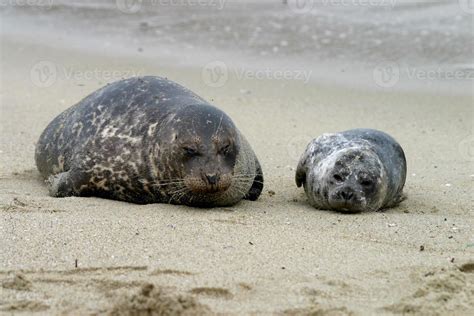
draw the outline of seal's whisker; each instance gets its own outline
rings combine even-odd
[[[238,182],[248,183],[250,181],[261,184],[265,184],[264,183],[263,181],[256,180],[252,178],[233,178],[232,180],[236,181],[234,182],[240,181]]]
[[[232,177],[232,179],[241,179],[249,181],[260,181],[255,179],[257,178],[254,176],[234,176],[236,177]]]
[[[264,182],[262,181],[257,180],[253,179],[248,179],[256,183],[264,184]]]
[[[246,190],[242,189],[241,190],[237,190],[238,193],[243,196],[247,195],[248,192]]]
[[[253,177],[234,177],[231,179],[236,180],[251,181],[255,180],[254,179]]]
[[[232,177],[232,179],[239,180],[253,180],[253,178],[251,177],[247,177],[241,176],[243,177]]]
[[[183,198],[186,194],[187,192],[185,191],[183,192],[182,192],[177,196],[176,200],[179,202],[181,202],[181,198]]]
[[[162,179],[159,181],[162,182],[177,181],[184,180],[184,178],[180,178],[182,177],[178,178],[174,178]]]
[[[187,193],[187,190],[181,191],[183,190],[178,190],[181,192],[177,192],[173,194],[174,193],[171,193],[172,195],[170,199],[169,198],[169,203],[171,203],[174,199],[176,202],[180,202],[180,200],[184,195],[185,194]]]
[[[248,188],[242,184],[247,184],[245,183],[240,183],[238,184],[237,184],[232,188],[236,191],[241,195],[246,195],[247,193]]]
[[[159,187],[166,186],[177,185],[182,184],[185,182],[183,181],[181,182],[176,182],[168,183],[156,184],[152,184],[152,186]]]
[[[182,178],[175,178],[173,179],[159,180],[158,182],[163,184],[177,182],[181,182],[185,180]]]
[[[222,114],[218,125],[214,133],[213,134],[213,135],[217,135],[219,132],[219,131],[223,118],[224,115]]]
[[[147,184],[147,180],[145,179],[143,179],[138,176],[134,176],[130,178],[133,179],[138,179],[138,182],[146,184],[153,186],[162,186],[174,184],[183,183],[185,179],[181,178],[177,178],[164,180],[160,180],[156,182],[155,181],[149,182]]]
[[[163,186],[177,184],[183,184],[184,182],[184,180],[178,180],[174,181],[160,181],[157,183],[150,184],[153,186]]]
[[[238,180],[234,181],[233,180],[233,184],[236,186],[240,186],[244,187],[248,186],[248,181]]]
[[[248,180],[252,180],[255,178],[252,176],[247,176],[241,175],[243,176],[233,176],[232,179],[243,179]]]
[[[239,174],[234,174],[233,177],[244,176],[254,177],[258,175],[254,173],[237,173]]]
[[[184,190],[185,191],[182,191],[171,193],[172,197],[176,195],[179,195],[188,193],[188,192]]]
[[[250,183],[246,182],[234,182],[234,185],[239,186],[247,190],[251,190],[249,189],[253,186],[248,184]]]
[[[169,193],[170,195],[174,195],[175,194],[184,192],[188,191],[188,188],[186,187],[183,187],[179,188]]]

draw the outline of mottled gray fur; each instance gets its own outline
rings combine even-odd
[[[404,153],[400,145],[390,136],[383,132],[370,129],[355,129],[339,133],[331,134],[324,134],[310,142],[300,160],[296,172],[296,183],[298,187],[303,185],[310,204],[319,209],[329,209],[348,212],[355,212],[369,210],[373,211],[397,205],[403,198],[402,192],[406,177],[406,162]]]
[[[53,120],[42,134],[37,144],[35,156],[37,167],[43,177],[47,179],[50,195],[57,197],[72,196],[95,196],[137,203],[171,203],[207,207],[231,205],[243,199],[256,200],[263,189],[263,177],[259,162],[249,144],[225,113],[210,105],[203,99],[184,87],[164,78],[148,76],[117,81],[100,89],[65,111]],[[200,172],[216,174],[224,164],[230,165],[232,178],[226,178],[230,186],[224,191],[220,191],[214,180],[211,184],[213,192],[191,192],[186,185],[182,149],[179,144],[190,141],[210,147],[208,139],[216,140],[218,146],[220,134],[229,144],[224,150],[234,150],[233,157],[226,160],[209,151],[199,155],[198,169],[189,183],[200,182]],[[207,184],[197,183],[205,188]]]

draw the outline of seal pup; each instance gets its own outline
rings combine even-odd
[[[328,209],[346,212],[374,211],[394,206],[404,199],[402,192],[406,177],[406,161],[404,153],[400,145],[389,135],[381,131],[370,129],[354,129],[338,133],[325,134],[311,141],[300,159],[296,172],[295,180],[298,187],[303,185],[310,204],[319,209]]]
[[[160,77],[146,76],[117,81],[94,92],[75,105],[64,111],[49,124],[40,137],[36,147],[35,156],[37,168],[48,184],[49,194],[54,197],[81,196],[95,196],[141,204],[154,203],[169,203],[203,207],[230,206],[243,199],[257,200],[263,188],[263,176],[259,161],[245,138],[226,114],[189,90],[178,84]]]

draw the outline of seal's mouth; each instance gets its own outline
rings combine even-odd
[[[211,176],[207,175],[202,177],[187,177],[185,180],[185,184],[189,191],[194,194],[207,195],[213,195],[222,193],[228,190],[231,185],[231,178],[226,176]]]
[[[353,208],[343,207],[338,209],[336,210],[338,210],[345,213],[358,213],[364,211],[358,208]]]
[[[216,186],[211,186],[203,188],[201,187],[195,188],[197,187],[189,187],[191,193],[205,195],[210,195],[219,194],[224,192],[227,191],[228,187],[224,188]]]
[[[344,201],[330,201],[330,208],[333,210],[342,212],[347,213],[357,213],[365,211],[365,207],[364,203],[356,201],[350,201],[352,202]]]

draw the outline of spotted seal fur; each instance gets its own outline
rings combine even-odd
[[[141,204],[154,203],[171,203],[202,207],[231,206],[242,199],[257,200],[263,188],[263,174],[258,160],[248,142],[225,113],[181,85],[160,77],[146,76],[117,81],[94,92],[58,116],[49,124],[40,137],[36,147],[35,158],[38,170],[47,181],[50,195],[55,197],[78,196],[95,196]]]
[[[328,209],[346,212],[373,211],[397,205],[403,198],[402,192],[406,177],[406,160],[402,147],[390,136],[383,132],[371,129],[354,129],[339,133],[331,134],[324,134],[310,142],[300,160],[296,172],[296,183],[299,188],[303,185],[310,204],[319,209]]]

